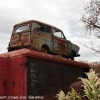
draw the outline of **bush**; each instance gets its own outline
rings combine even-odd
[[[87,63],[91,69],[95,70],[95,72],[100,74],[100,61],[94,62],[82,61],[78,61],[80,62]]]
[[[78,78],[82,80],[80,81],[82,81],[84,85],[83,84],[84,89],[85,90],[83,90],[85,94],[84,95],[83,97],[87,97],[88,99],[89,100],[100,100],[100,81],[98,72],[97,75],[93,69],[90,69],[89,73],[86,73],[86,74],[88,78],[87,79],[85,78],[80,78],[82,77]],[[62,90],[55,96],[59,99],[57,100],[82,100],[82,95],[81,97],[80,93],[77,93],[73,88],[71,92],[68,92],[68,94],[66,96]]]

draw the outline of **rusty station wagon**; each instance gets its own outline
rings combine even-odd
[[[71,58],[73,61],[75,56],[76,57],[79,56],[78,52],[80,48],[78,48],[80,47],[74,44],[70,42],[72,41],[67,40],[64,35],[62,31],[62,30],[59,29],[53,26],[43,23],[39,21],[33,20],[29,20],[31,21],[26,21],[15,25],[13,29],[11,37],[8,48],[8,51],[11,51],[23,48],[26,48],[39,51],[46,53],[54,54],[59,55],[63,55],[61,56],[67,58]]]

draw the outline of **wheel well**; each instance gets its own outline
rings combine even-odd
[[[76,53],[73,49],[72,51],[74,55],[75,57],[76,55]]]
[[[49,47],[45,44],[43,45],[42,44],[41,50],[43,46],[44,48],[46,48],[50,54],[50,50]]]

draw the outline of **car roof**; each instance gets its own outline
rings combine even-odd
[[[35,22],[49,26],[61,31],[62,31],[62,30],[56,27],[46,23],[40,21],[34,20],[27,20],[29,21],[25,21],[14,25],[14,27],[18,26],[22,24],[28,23]]]

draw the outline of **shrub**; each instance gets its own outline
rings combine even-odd
[[[80,81],[82,81],[84,85],[83,84],[84,89],[85,90],[83,90],[85,94],[84,93],[84,97],[87,97],[88,99],[89,100],[100,100],[100,80],[98,76],[99,75],[97,72],[97,75],[93,69],[90,69],[89,73],[86,73],[86,74],[88,78],[89,79],[79,77],[81,78],[78,78],[82,80]],[[69,91],[67,95],[66,96],[62,90],[55,96],[59,99],[57,100],[82,100],[82,96],[73,89],[72,90],[70,93]]]
[[[82,61],[80,61],[78,62],[87,63],[91,69],[95,70],[95,72],[100,74],[100,61],[94,62]]]

